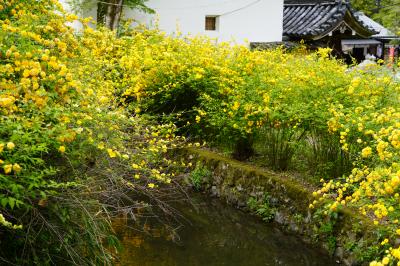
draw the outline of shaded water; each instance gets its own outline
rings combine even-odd
[[[197,212],[190,204],[182,204],[176,207],[188,220],[178,232],[180,238],[177,244],[165,237],[160,229],[145,229],[152,232],[153,237],[147,236],[131,229],[125,229],[120,232],[119,236],[123,243],[124,249],[121,255],[120,265],[125,266],[215,266],[223,265],[236,266],[280,265],[297,266],[305,265],[326,266],[337,265],[332,259],[322,252],[305,244],[295,237],[281,232],[273,226],[266,223],[241,211],[225,205],[218,200],[211,200],[201,196],[194,199],[197,207]]]

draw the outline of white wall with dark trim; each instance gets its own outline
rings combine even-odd
[[[133,19],[138,23],[146,24],[151,27],[157,26],[163,31],[169,34],[174,34],[178,30],[185,35],[206,35],[215,39],[219,42],[225,41],[240,44],[244,44],[247,42],[275,42],[282,41],[283,23],[283,0],[150,0],[145,3],[150,7],[155,10],[156,14],[147,14],[136,10],[132,10],[124,7],[124,17]],[[216,16],[217,28],[214,32],[205,30],[205,16]],[[66,0],[60,0],[66,10],[70,10]],[[86,13],[96,19],[96,10]],[[74,24],[73,27],[79,27],[79,24]]]
[[[218,42],[227,41],[233,41],[239,44],[244,44],[247,40],[250,42],[274,42],[282,40],[283,22],[283,0],[148,0],[147,5],[156,11],[156,15],[144,14],[137,11],[125,11],[126,17],[134,18],[138,21],[151,26],[155,25],[157,20],[160,29],[170,34],[176,32],[177,28],[184,34],[196,35],[201,34],[216,38]],[[205,31],[205,16],[217,16],[217,31]]]

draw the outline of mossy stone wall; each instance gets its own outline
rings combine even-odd
[[[369,256],[374,256],[373,251],[368,251],[368,247],[371,242],[379,241],[378,230],[369,220],[350,209],[343,209],[335,216],[326,217],[313,210],[309,209],[309,205],[314,199],[312,193],[314,189],[286,174],[277,173],[228,158],[207,150],[191,148],[182,151],[183,157],[210,170],[212,174],[202,179],[202,188],[211,195],[218,197],[239,208],[248,209],[247,203],[250,197],[259,199],[268,194],[271,207],[275,209],[274,222],[283,229],[295,233],[301,237],[304,241],[321,246],[329,252],[337,259],[346,265],[359,265],[368,264]],[[372,252],[372,254],[364,254],[363,252]]]

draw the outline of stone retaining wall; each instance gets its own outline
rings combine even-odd
[[[298,234],[304,241],[321,246],[333,255],[345,265],[354,265],[367,264],[367,256],[369,244],[378,240],[377,229],[369,220],[349,209],[340,210],[337,215],[326,217],[321,212],[309,210],[309,205],[314,199],[312,195],[312,189],[288,176],[283,174],[276,173],[228,158],[209,151],[197,149],[185,149],[184,156],[199,166],[209,169],[212,174],[202,179],[202,188],[212,195],[225,200],[230,204],[241,208],[248,209],[247,203],[250,197],[260,199],[267,194],[269,198],[269,203],[275,211],[274,222],[283,229]]]

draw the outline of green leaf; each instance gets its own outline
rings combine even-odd
[[[8,199],[8,203],[11,209],[14,209],[15,203],[16,200],[14,198],[10,197]]]
[[[8,203],[8,199],[6,198],[2,198],[1,200],[1,204],[4,209]]]
[[[44,191],[40,191],[40,195],[42,199],[47,199],[47,196],[45,192]]]

